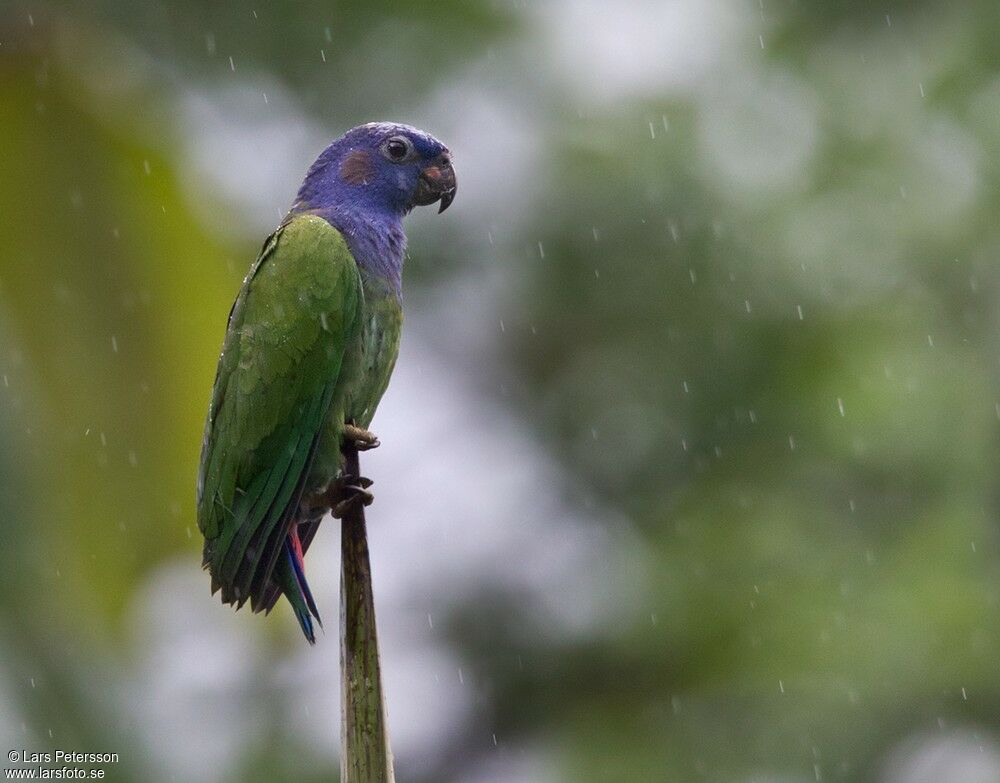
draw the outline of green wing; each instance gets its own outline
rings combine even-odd
[[[223,601],[241,606],[249,598],[257,609],[291,522],[335,390],[347,346],[358,337],[361,290],[357,267],[340,233],[319,216],[301,216],[284,225],[267,240],[232,309],[218,369],[203,442],[198,487],[198,524],[205,538],[204,563],[211,573],[213,592],[221,588]]]

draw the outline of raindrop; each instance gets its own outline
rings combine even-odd
[[[842,399],[838,397],[837,400],[837,406],[841,417],[845,417],[845,408],[844,403]]]
[[[759,37],[760,48],[763,50],[765,47],[763,36],[762,33]]]
[[[790,434],[788,437],[789,447],[790,445],[790,450],[795,450],[796,445],[795,442],[793,435]]]
[[[784,685],[782,680],[778,681],[779,686],[779,690],[781,694],[785,693]]]
[[[229,62],[231,69],[232,73],[236,71],[236,67],[234,62],[234,58],[231,56],[229,56]]]
[[[545,258],[545,254],[543,245],[541,241],[538,242],[538,247],[540,258],[544,259]]]
[[[918,85],[921,98],[926,98],[925,93],[924,86],[922,82],[919,82]]]
[[[327,62],[325,52],[325,50],[321,49],[320,52],[322,61],[325,63]]]
[[[143,164],[144,171],[147,176],[151,174],[151,167],[150,163],[148,159],[144,159]]]
[[[804,316],[802,306],[800,305],[796,305],[797,314],[800,321],[804,320]]]
[[[651,120],[648,124],[649,129],[651,137],[651,139],[655,140],[656,136],[655,135],[655,129],[654,125],[652,121]]]
[[[464,684],[464,676],[463,671],[461,667],[459,667],[458,672],[458,677],[460,684]]]
[[[112,349],[114,353],[118,353],[118,344],[116,336],[112,336],[111,339],[111,343]]]

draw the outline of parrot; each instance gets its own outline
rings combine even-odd
[[[358,126],[331,142],[311,165],[285,218],[267,239],[246,276],[230,312],[204,429],[197,483],[197,522],[204,539],[203,566],[211,575],[211,592],[238,610],[249,600],[252,612],[269,612],[284,594],[309,644],[315,644],[314,622],[323,625],[305,575],[304,557],[323,517],[330,511],[340,519],[352,504],[371,504],[370,479],[345,474],[341,446],[347,440],[363,451],[380,444],[368,427],[392,375],[399,350],[402,322],[402,270],[407,242],[402,221],[413,208],[438,203],[440,213],[452,204],[458,189],[450,150],[432,135],[402,123],[376,122]]]

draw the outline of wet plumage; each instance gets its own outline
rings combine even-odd
[[[341,468],[340,446],[345,422],[367,428],[389,381],[398,351],[402,322],[401,271],[406,242],[401,220],[414,206],[441,201],[442,211],[451,201],[456,187],[449,152],[439,141],[408,126],[380,123],[358,127],[331,144],[313,164],[285,221],[266,241],[231,310],[206,425],[198,484],[198,522],[205,539],[204,564],[224,602],[239,607],[249,600],[253,611],[269,610],[282,593],[288,598],[307,638],[314,641],[313,621],[320,618],[305,577],[303,557],[328,506],[324,493]]]

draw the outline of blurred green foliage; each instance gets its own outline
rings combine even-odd
[[[510,288],[501,295],[506,330],[488,350],[506,404],[613,520],[628,520],[631,600],[601,627],[567,640],[529,625],[522,595],[492,589],[456,598],[447,638],[486,688],[473,722],[428,756],[424,780],[460,779],[478,764],[482,731],[540,752],[554,779],[579,781],[932,780],[890,776],[892,753],[909,737],[962,730],[987,739],[1000,731],[998,514],[998,317],[1000,51],[993,3],[795,3],[734,4],[740,47],[687,91],[664,86],[593,103],[561,84],[530,4],[440,2],[369,4],[53,3],[3,9],[0,19],[0,208],[4,240],[0,258],[0,509],[2,538],[0,666],[29,740],[51,732],[84,750],[128,739],[130,765],[112,771],[123,779],[161,779],[112,692],[130,661],[126,614],[149,572],[175,556],[198,559],[192,487],[202,424],[225,314],[260,236],[222,237],[201,219],[183,177],[183,145],[171,123],[178,86],[208,90],[239,79],[271,74],[319,122],[334,128],[412,108],[488,61],[491,83],[522,96],[538,136],[531,216],[497,240]],[[330,760],[311,758],[271,722],[269,740],[225,780],[330,779]],[[448,289],[449,275],[427,275],[437,252],[451,269],[487,263],[474,255],[489,227],[480,223],[415,249],[413,285]],[[281,643],[269,638],[259,676],[281,657]],[[256,684],[245,697],[260,710],[274,694]],[[489,156],[489,126],[464,153]],[[214,205],[227,221],[233,205]]]

